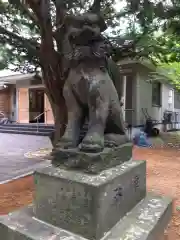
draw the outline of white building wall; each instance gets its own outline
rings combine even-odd
[[[163,111],[167,110],[170,111],[174,111],[174,88],[173,90],[172,86],[166,84],[162,84],[162,109]],[[169,93],[171,89],[172,93],[172,103],[173,104],[169,103],[168,99],[169,101]]]
[[[141,80],[139,74],[139,72],[136,73],[135,86],[135,93],[134,93],[136,97],[135,100],[135,111],[134,115],[135,115],[134,121],[134,125],[139,125],[140,123],[141,110],[140,97],[140,90]]]
[[[148,68],[147,70],[139,68],[139,72],[137,75],[138,83],[139,99],[138,114],[139,115],[137,121],[136,125],[141,125],[145,123],[146,119],[143,113],[142,108],[147,109],[147,111],[151,118],[162,123],[164,111],[167,110],[172,111],[176,111],[176,109],[174,109],[174,89],[172,99],[173,100],[172,104],[169,104],[169,91],[173,89],[170,85],[162,83],[161,86],[161,106],[153,106],[152,101],[152,83],[150,82]],[[161,124],[156,126],[160,129],[162,129],[162,124]],[[179,111],[180,113],[180,108]]]
[[[156,68],[151,64],[147,65],[145,64],[141,64],[140,62],[126,59],[128,60],[122,61],[118,64],[121,65],[126,65],[126,68],[131,68],[135,70],[134,73],[136,76],[134,80],[135,84],[134,91],[135,98],[134,99],[135,106],[134,107],[135,113],[134,124],[132,124],[137,126],[146,124],[145,123],[146,119],[142,111],[142,108],[147,109],[148,114],[152,117],[152,119],[156,120],[162,123],[164,112],[165,111],[167,110],[179,113],[179,116],[177,120],[180,122],[180,94],[179,92],[179,97],[175,102],[175,98],[174,100],[175,92],[173,88],[172,95],[172,104],[169,104],[169,91],[172,90],[172,86],[165,83],[164,79],[162,79],[161,88],[161,106],[153,106],[152,103],[152,83],[148,80],[150,80],[150,76],[149,76],[151,73],[156,71]],[[161,130],[163,126],[164,125],[160,124],[156,126]],[[180,129],[180,123],[175,125],[176,128]],[[171,125],[172,126],[167,126],[168,128],[173,126]]]
[[[145,123],[146,119],[143,113],[142,109],[147,109],[148,114],[151,116],[152,116],[152,88],[151,83],[148,82],[148,76],[142,72],[140,72],[139,75],[139,88],[140,108],[139,106],[140,112],[138,125],[139,123],[140,125]]]

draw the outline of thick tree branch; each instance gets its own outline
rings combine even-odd
[[[65,15],[66,15],[66,6],[64,1],[54,0],[52,0],[56,8],[56,25],[57,27],[63,23]]]
[[[42,28],[43,26],[43,19],[42,12],[40,7],[41,3],[39,3],[43,1],[44,0],[39,1],[31,0],[26,0],[27,3],[32,10],[38,22],[40,27]]]
[[[34,23],[38,26],[39,26],[38,20],[36,16],[32,13],[29,11],[28,6],[22,3],[21,2],[21,6],[23,10],[33,22]]]
[[[91,7],[90,6],[90,11],[95,13],[99,13],[101,8],[101,0],[94,0],[94,1]]]
[[[49,0],[43,0],[39,1],[33,0],[27,0],[27,5],[28,3],[30,7],[36,16],[39,22],[39,24],[41,31],[41,37],[44,42],[46,41],[46,45],[48,43],[49,47],[51,44],[51,48],[55,48],[53,46],[53,39],[52,24],[50,12],[50,4]]]

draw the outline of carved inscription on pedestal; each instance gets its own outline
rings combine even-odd
[[[139,176],[135,176],[132,180],[133,186],[134,186],[134,190],[137,191],[140,185],[140,180]]]
[[[91,217],[90,209],[92,204],[92,198],[89,192],[86,191],[81,187],[75,184],[62,184],[61,191],[56,193],[56,199],[59,199],[59,219],[60,217],[62,221],[73,224],[86,224],[90,221]]]
[[[123,193],[123,188],[120,186],[119,186],[113,190],[114,194],[115,194],[114,197],[114,201],[116,202],[120,202],[123,195],[122,191]]]

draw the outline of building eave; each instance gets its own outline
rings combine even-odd
[[[138,60],[128,59],[124,59],[124,60],[117,62],[118,66],[131,65],[129,64],[134,65],[140,65],[155,73],[157,73],[157,74],[160,78],[158,80],[159,82],[172,86],[172,84],[168,81],[171,80],[171,78],[167,76],[168,75],[164,72],[162,72],[162,70],[158,67],[156,67],[153,63],[148,60],[144,59]]]
[[[142,65],[150,70],[151,70],[155,71],[157,68],[154,64],[147,60],[141,60],[143,59],[137,60],[129,59],[126,59],[122,60],[117,62],[119,63],[117,63],[119,66],[124,65],[134,64],[133,65],[135,64]]]
[[[0,78],[0,82],[1,86],[3,84],[14,84],[18,81],[27,80],[33,80],[34,76],[34,74],[15,74],[13,75],[5,76],[1,76]]]

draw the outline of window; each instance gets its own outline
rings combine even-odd
[[[161,83],[159,82],[153,82],[152,85],[152,104],[158,106],[162,105],[161,104]]]
[[[168,98],[168,102],[169,108],[172,108],[173,100],[173,91],[171,88],[169,91]]]
[[[169,91],[168,99],[168,103],[171,104],[173,103],[173,90],[171,88]]]

